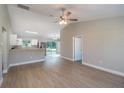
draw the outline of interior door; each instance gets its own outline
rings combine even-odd
[[[82,60],[82,45],[81,41],[82,43],[81,37],[75,37],[74,40],[74,57],[75,61]]]

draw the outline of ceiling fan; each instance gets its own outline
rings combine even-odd
[[[50,16],[55,18],[56,19],[55,23],[59,22],[60,25],[65,24],[66,24],[70,21],[78,21],[78,19],[70,19],[69,16],[73,13],[69,11],[68,12],[65,8],[61,8],[61,10],[62,14],[58,17],[59,16],[50,15]]]

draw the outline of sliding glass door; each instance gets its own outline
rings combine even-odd
[[[56,49],[56,41],[48,41],[47,44],[46,51],[46,55],[52,55],[56,54],[57,50]]]

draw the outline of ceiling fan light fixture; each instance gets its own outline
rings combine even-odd
[[[59,23],[60,25],[65,24],[67,24],[67,21],[61,20]]]
[[[67,24],[67,21],[64,21],[64,24]]]
[[[61,21],[58,23],[61,25],[64,23]]]

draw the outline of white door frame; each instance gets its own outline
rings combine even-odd
[[[83,63],[83,34],[79,35],[77,35],[73,36],[73,61],[75,61],[75,37],[81,37],[82,50],[82,65]]]
[[[3,32],[2,33],[2,54],[3,68],[3,73],[7,73],[8,67],[8,52],[7,48],[8,44],[7,45],[8,41],[7,40],[8,36],[7,38],[7,32],[5,31]]]

